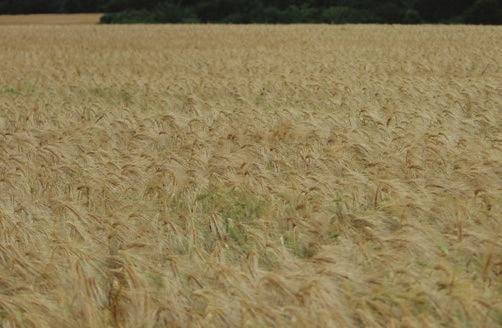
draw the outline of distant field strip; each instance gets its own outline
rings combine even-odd
[[[95,24],[99,23],[100,18],[103,14],[35,14],[31,15],[0,15],[0,25],[76,25]]]
[[[490,327],[502,327],[502,27],[423,26],[278,26],[170,25],[169,26],[0,26],[0,327]]]

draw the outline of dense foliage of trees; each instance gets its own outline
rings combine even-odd
[[[18,14],[25,13],[74,12],[106,12],[102,19],[102,23],[132,23],[136,22],[159,23],[198,22],[243,23],[452,23],[491,24],[502,24],[502,0],[0,0],[0,13]]]

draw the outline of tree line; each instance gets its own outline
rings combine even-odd
[[[53,13],[67,13],[104,12],[101,23],[279,23],[395,23],[402,24],[435,23],[502,24],[502,0],[22,0],[0,0],[0,14]]]

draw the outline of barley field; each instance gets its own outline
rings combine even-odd
[[[5,327],[502,327],[502,28],[462,26],[267,26],[177,25],[154,26],[40,25],[0,26],[0,326]]]

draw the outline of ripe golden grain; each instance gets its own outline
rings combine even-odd
[[[430,327],[451,326],[494,327],[502,324],[502,152],[502,30],[497,27],[427,26],[185,26],[2,26],[0,30],[0,321],[4,327],[217,327],[227,326],[362,327]]]

